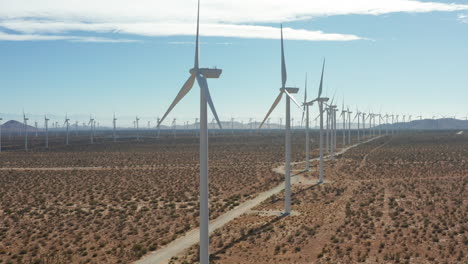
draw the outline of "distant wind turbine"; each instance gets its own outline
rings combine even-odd
[[[342,130],[343,136],[343,147],[342,145],[343,149],[346,144],[346,115],[347,111],[345,109],[344,104],[344,100],[342,104],[342,109],[341,114],[343,122]]]
[[[291,126],[290,107],[290,103],[291,99],[300,109],[301,107],[294,98],[291,94],[297,93],[299,89],[286,87],[287,74],[285,61],[284,54],[283,35],[282,26],[281,27],[281,76],[282,84],[279,94],[273,103],[270,109],[261,123],[258,129],[260,129],[268,118],[272,111],[274,110],[281,100],[284,94],[286,94],[286,115],[285,120],[286,124],[285,137],[285,195],[284,214],[289,215],[291,211],[291,180],[290,176],[291,170]]]
[[[117,117],[116,119],[115,114],[114,112],[113,119],[113,141],[116,142],[116,125]]]
[[[139,128],[139,120],[140,120],[137,115],[135,119],[135,124],[137,135],[137,141],[141,140],[140,139]]]
[[[66,114],[64,123],[64,127],[66,124],[66,145],[69,145],[69,123],[70,119],[66,116],[68,115]]]
[[[90,115],[90,119],[88,124],[90,127],[90,141],[92,145],[94,142],[94,121],[95,123],[94,117],[93,119]]]
[[[45,148],[47,149],[49,148],[48,135],[48,122],[50,119],[45,116],[44,115],[45,127]]]
[[[23,118],[24,124],[25,140],[25,151],[28,151],[28,128],[27,121],[30,119],[26,117],[24,111],[23,112]]]
[[[2,127],[2,122],[0,122],[0,152],[1,154],[2,146],[1,144],[2,140],[2,131],[3,125]],[[4,119],[0,117],[0,121],[1,121]]]
[[[321,78],[319,87],[318,96],[317,98],[307,103],[308,106],[312,106],[314,102],[317,102],[319,107],[320,127],[319,139],[320,143],[319,144],[320,148],[319,153],[320,153],[319,168],[319,183],[323,183],[324,181],[324,171],[323,167],[324,163],[324,150],[323,129],[323,116],[324,110],[323,105],[330,99],[325,97],[321,97],[323,85],[324,70],[325,64],[325,60],[324,58],[322,69]]]
[[[349,110],[349,107],[347,107],[348,121],[348,145],[351,145],[351,114],[354,113]]]
[[[303,120],[305,114],[305,142],[306,140],[305,149],[305,154],[306,164],[305,171],[309,171],[310,169],[310,149],[309,128],[309,106],[307,103],[307,75],[306,73],[305,80],[304,94],[303,109],[302,118],[301,123]]]

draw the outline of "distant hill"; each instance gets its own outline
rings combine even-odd
[[[9,132],[9,131],[13,132],[24,131],[24,124],[15,120],[9,120],[1,125],[2,132]],[[27,128],[29,132],[35,131],[35,127],[28,125]]]
[[[414,120],[410,122],[402,123],[398,123],[391,125],[382,125],[382,129],[389,128],[399,129],[412,130],[455,130],[459,129],[461,130],[468,129],[468,120],[462,120],[451,118],[443,118],[441,119],[432,119]]]

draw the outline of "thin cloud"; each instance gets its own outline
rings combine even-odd
[[[120,39],[115,39],[96,37],[69,36],[67,35],[50,35],[28,34],[13,34],[2,32],[0,30],[0,40],[7,41],[52,41],[63,40],[75,42],[93,42],[97,43],[102,42],[111,43],[134,42],[138,40]]]
[[[466,14],[458,14],[458,20],[463,23],[468,23],[468,15]]]
[[[194,24],[196,17],[196,0],[176,0],[172,1],[152,0],[140,0],[136,2],[130,2],[126,0],[66,0],[0,0],[0,27],[24,34],[25,39],[34,37],[53,40],[52,34],[72,34],[76,31],[100,33],[128,34],[146,36],[185,36],[194,34]],[[310,19],[320,17],[343,15],[381,15],[399,12],[414,13],[441,12],[452,12],[468,10],[468,5],[451,3],[427,2],[412,0],[287,0],[271,0],[267,1],[253,0],[203,0],[201,12],[202,35],[220,37],[275,39],[279,37],[278,28],[263,25],[267,23],[278,23]],[[290,39],[312,41],[349,41],[367,39],[351,34],[331,33],[302,29],[285,28],[285,38]],[[56,38],[64,37],[60,35]]]
[[[74,23],[56,22],[36,20],[15,20],[11,21],[0,21],[0,27],[28,34],[50,34],[65,33],[75,31],[81,31],[105,33],[110,33],[131,34],[145,36],[192,36],[194,33],[194,24],[184,23],[102,23]],[[200,35],[204,36],[219,37],[277,39],[280,37],[279,28],[267,26],[224,24],[201,24],[202,29]],[[355,35],[345,34],[325,33],[321,31],[314,31],[302,29],[295,29],[284,27],[284,35],[286,39],[316,41],[343,41],[360,40],[364,38]],[[187,44],[184,42],[174,42],[170,44]]]

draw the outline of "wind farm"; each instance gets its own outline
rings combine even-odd
[[[5,90],[7,98],[0,103],[0,263],[60,264],[65,263],[201,264],[316,263],[468,263],[467,213],[468,209],[468,112],[465,91],[458,90],[463,79],[449,82],[453,75],[444,71],[437,76],[420,75],[419,69],[397,64],[392,60],[409,64],[416,58],[386,45],[378,59],[372,54],[387,38],[371,39],[352,35],[314,31],[308,23],[327,29],[324,16],[343,17],[387,14],[389,20],[398,20],[407,13],[460,12],[468,9],[466,5],[402,0],[405,8],[382,3],[349,10],[343,3],[282,3],[281,8],[274,3],[213,3],[200,0],[183,0],[184,8],[174,8],[169,3],[140,3],[147,8],[118,3],[106,14],[87,10],[88,2],[72,10],[57,3],[51,3],[55,10],[45,12],[32,5],[21,15],[22,6],[0,12],[0,46],[13,54],[18,50],[29,49],[31,66],[16,56],[20,70],[0,75],[0,87],[17,87]],[[51,82],[60,82],[63,87],[49,94],[43,84],[49,68],[32,66],[39,57],[50,63],[59,65]],[[25,86],[24,73],[43,74],[34,80],[40,92]],[[432,52],[429,57],[437,63],[447,60],[461,68],[466,67],[456,56],[442,59]],[[72,48],[69,65],[53,53]],[[78,26],[67,22],[81,16],[86,21],[68,37],[69,29]],[[335,22],[335,30],[346,27],[346,21]],[[99,37],[86,38],[89,30],[96,30]],[[82,67],[92,73],[81,76],[76,70]],[[54,24],[46,17],[60,11]],[[421,49],[408,44],[404,46],[416,54]],[[36,25],[35,14],[46,14]],[[444,81],[448,96],[438,85]],[[340,50],[354,47],[346,56]],[[114,39],[116,34],[125,34],[125,39]],[[73,89],[62,84],[80,85]],[[19,44],[12,48],[6,41]]]

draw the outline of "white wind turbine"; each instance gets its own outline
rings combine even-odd
[[[173,102],[159,123],[163,122],[166,117],[175,106],[190,90],[196,79],[200,89],[200,149],[199,153],[200,157],[200,255],[200,264],[209,264],[209,215],[208,192],[208,133],[207,110],[208,104],[217,121],[220,128],[222,128],[211,97],[208,86],[207,78],[219,78],[222,71],[221,69],[199,68],[199,11],[200,3],[198,0],[197,25],[195,55],[194,67],[190,71],[190,76],[183,86]]]
[[[330,130],[331,128],[330,135],[330,140],[331,160],[334,160],[334,156],[336,148],[336,118],[337,106],[335,105],[331,105],[330,108],[331,117],[330,124]]]
[[[349,110],[349,107],[347,107],[348,121],[348,145],[351,145],[351,114],[354,113]]]
[[[172,126],[174,139],[176,138],[176,118],[174,118],[172,122]]]
[[[231,117],[231,133],[234,134],[234,119],[235,118]]]
[[[94,142],[94,124],[95,122],[94,117],[93,119],[90,115],[90,119],[88,124],[90,127],[90,141],[92,145]]]
[[[306,142],[305,147],[305,156],[306,162],[305,171],[309,171],[310,169],[310,149],[309,128],[309,106],[307,103],[307,75],[306,73],[305,80],[304,96],[303,107],[302,120],[304,120],[304,113],[305,115],[305,138]]]
[[[136,130],[137,134],[137,141],[141,140],[140,139],[139,128],[139,122],[140,118],[139,120],[138,116],[136,116],[135,121]]]
[[[359,112],[359,111],[356,107],[356,114],[354,119],[355,121],[357,117],[357,142],[360,142],[360,120],[361,112]]]
[[[24,111],[23,112],[23,118],[24,124],[25,140],[25,151],[29,150],[28,149],[28,128],[27,121],[30,119],[26,117]]]
[[[66,124],[66,145],[69,145],[69,123],[70,119],[66,116],[68,115],[66,114],[64,123],[64,127]]]
[[[323,115],[324,111],[323,107],[325,102],[326,103],[329,99],[330,98],[322,97],[321,97],[323,85],[323,78],[324,74],[325,60],[323,62],[321,78],[319,88],[318,97],[310,102],[306,103],[308,106],[312,106],[314,102],[318,102],[319,109],[320,123],[320,134],[319,132],[320,144],[319,142],[320,147],[319,176],[319,183],[323,183],[324,181],[324,174],[323,176],[324,171],[323,169],[324,161],[323,154],[324,150],[323,129]]]
[[[261,124],[260,123],[259,130],[268,118],[271,113],[280,102],[284,94],[286,94],[286,115],[285,120],[286,124],[285,137],[285,205],[284,214],[286,215],[290,214],[291,210],[291,181],[290,177],[291,169],[291,126],[290,107],[290,103],[291,99],[300,109],[301,107],[294,98],[291,94],[297,93],[299,89],[286,87],[287,74],[284,55],[283,34],[281,25],[281,71],[282,87],[280,88],[280,92]]]
[[[114,112],[113,119],[113,141],[116,142],[116,125],[117,117],[116,119],[115,114]]]
[[[157,139],[161,138],[160,137],[160,119],[158,115],[157,120]]]
[[[47,148],[49,148],[48,135],[48,122],[50,119],[45,116],[44,115],[45,127],[45,148],[49,149]]]
[[[35,121],[35,137],[39,136],[38,135],[38,123],[39,122]]]
[[[78,136],[78,127],[79,121],[76,121],[74,126],[75,128],[75,136]]]
[[[346,115],[347,111],[345,109],[344,104],[344,100],[342,104],[342,109],[341,114],[343,122],[342,130],[343,136],[343,147],[342,145],[343,149],[346,144]]]
[[[2,139],[2,132],[1,134],[2,130],[2,124],[1,123],[3,122],[0,122],[0,152],[1,154],[2,147],[1,143]],[[0,121],[1,121],[4,119],[0,117]]]

